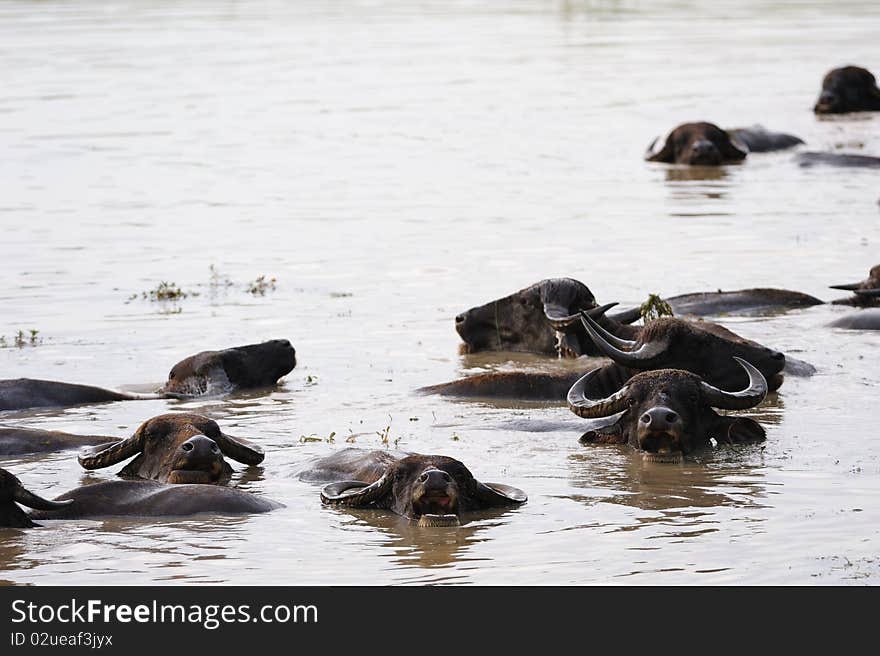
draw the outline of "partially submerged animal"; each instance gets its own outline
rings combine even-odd
[[[145,394],[117,391],[91,386],[27,378],[0,380],[0,411],[45,407],[62,407],[125,400],[153,400],[165,398],[188,398],[198,396],[226,394],[236,390],[271,386],[296,366],[295,349],[287,339],[279,339],[217,351],[205,351],[186,358],[174,365],[164,386],[156,394]]]
[[[604,313],[614,304],[599,307],[590,289],[580,281],[569,278],[554,278],[541,281],[507,296],[470,309],[455,317],[455,328],[464,343],[462,350],[468,353],[487,351],[502,351],[525,352],[572,357],[595,353],[594,347],[580,326],[578,313],[583,310],[591,313],[597,320],[621,330],[620,326],[639,319],[638,311],[630,311],[614,317],[605,317]]]
[[[143,423],[131,437],[121,441],[100,445],[85,451],[78,456],[79,463],[86,469],[104,468],[137,456],[118,473],[124,477],[147,479],[169,483],[222,484],[227,482],[233,473],[231,466],[224,460],[224,455],[247,465],[258,465],[264,458],[263,450],[259,446],[241,438],[233,437],[222,432],[216,422],[204,416],[192,413],[170,413],[151,418]]]
[[[730,314],[745,315],[757,315],[775,313],[790,309],[807,307],[822,304],[820,299],[803,293],[789,290],[769,288],[754,288],[744,290],[690,293],[666,298],[676,315],[709,316],[718,316]]]
[[[818,165],[832,166],[846,168],[880,168],[880,157],[859,154],[837,153],[807,151],[797,154],[796,160],[801,167],[810,167]]]
[[[422,526],[458,526],[463,513],[494,507],[520,505],[528,499],[522,490],[501,483],[482,483],[459,461],[446,456],[413,454],[391,454],[387,452],[348,448],[316,461],[300,474],[301,478],[312,481],[333,480],[321,490],[321,500],[327,504],[353,507],[385,509],[417,522]]]
[[[62,509],[69,505],[71,501],[49,501],[27,490],[18,478],[5,469],[0,468],[0,527],[29,528],[37,526],[17,504],[40,510],[55,510]]]
[[[594,377],[600,376],[601,368],[589,372],[572,387],[567,398],[570,410],[585,419],[602,419],[617,416],[612,423],[589,431],[580,439],[584,443],[626,444],[644,454],[649,461],[680,462],[686,454],[710,445],[712,437],[719,443],[762,442],[766,437],[764,429],[755,421],[749,418],[718,415],[713,409],[740,410],[753,407],[762,402],[768,391],[767,383],[760,371],[745,360],[734,358],[748,378],[748,385],[740,391],[730,392],[713,386],[694,373],[676,369],[661,369],[639,373],[630,378],[622,388],[607,396],[598,397],[590,393]]]
[[[276,384],[279,379],[293,370],[296,364],[295,349],[287,339],[276,339],[257,344],[235,347],[217,351],[204,351],[188,357],[174,365],[161,392],[165,397],[182,398],[209,395],[225,394],[235,390],[265,387]]]
[[[140,517],[171,517],[188,516],[205,513],[218,514],[239,514],[262,513],[284,507],[281,503],[232,488],[197,484],[165,484],[154,481],[127,481],[113,480],[82,486],[60,495],[52,502],[61,508],[42,508],[30,514],[32,518],[48,520],[110,517],[117,516]]]
[[[36,453],[45,453],[73,449],[77,449],[87,446],[101,444],[107,444],[116,438],[106,436],[84,435],[76,435],[58,431],[51,431],[36,429],[9,427],[0,427],[0,456],[15,456]]]
[[[793,135],[769,131],[760,126],[725,130],[712,123],[706,122],[694,122],[682,124],[673,129],[661,143],[659,138],[654,140],[648,148],[645,159],[654,162],[706,166],[714,166],[740,162],[745,159],[749,152],[765,152],[789,148],[804,143],[801,139]]]
[[[845,316],[832,322],[830,327],[842,328],[854,330],[880,330],[880,308],[869,308]]]
[[[832,301],[833,304],[849,305],[866,307],[873,306],[880,304],[880,265],[876,265],[870,269],[867,279],[860,282],[836,285],[832,285],[831,288],[853,292],[853,295],[849,297]]]
[[[814,107],[814,112],[818,114],[835,114],[859,111],[880,111],[880,93],[874,75],[864,68],[855,66],[845,66],[831,70],[825,75],[822,82],[822,89]]]

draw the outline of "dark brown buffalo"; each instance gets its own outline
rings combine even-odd
[[[870,269],[867,279],[860,282],[837,285],[832,285],[830,288],[854,292],[852,296],[842,299],[838,299],[831,302],[834,304],[849,305],[865,307],[880,305],[880,265],[876,265]]]
[[[36,379],[21,378],[15,379],[0,380],[0,411],[4,411],[43,407],[59,407],[124,400],[158,399],[163,397],[155,394],[140,394],[115,391],[91,386]]]
[[[469,353],[484,351],[508,351],[558,355],[562,357],[575,357],[596,352],[591,342],[581,328],[578,313],[582,310],[591,311],[598,320],[613,304],[599,308],[591,291],[581,282],[570,278],[545,279],[510,295],[470,309],[455,317],[455,328],[464,343],[462,351]],[[613,317],[604,317],[599,321],[621,331],[620,324],[635,321],[639,316],[637,311]]]
[[[880,308],[869,308],[845,316],[832,322],[829,326],[854,330],[880,330]]]
[[[687,454],[711,444],[710,437],[721,443],[735,443],[765,440],[765,430],[753,419],[718,415],[712,408],[739,410],[754,407],[764,399],[767,393],[767,383],[760,371],[741,358],[734,358],[749,380],[746,388],[736,392],[724,391],[710,384],[694,373],[675,369],[663,369],[639,373],[628,380],[622,388],[605,397],[597,397],[590,393],[593,379],[601,373],[599,369],[589,372],[574,385],[568,395],[569,408],[578,416],[589,419],[603,419],[622,413],[612,424],[587,432],[580,440],[585,443],[626,444],[642,452],[651,460],[679,462]]]
[[[216,422],[201,415],[190,413],[172,413],[158,416],[144,422],[132,436],[122,441],[98,446],[84,452],[77,458],[85,469],[97,469],[110,466],[132,457],[137,456],[119,472],[119,476],[154,480],[169,483],[223,484],[228,481],[234,471],[223,458],[224,455],[249,466],[259,464],[265,457],[260,447],[246,440],[230,436],[222,432]]]
[[[822,89],[814,107],[814,112],[818,114],[834,114],[861,111],[875,111],[880,110],[880,89],[878,89],[874,75],[864,68],[853,66],[847,66],[834,69],[825,75],[822,84]]]
[[[265,387],[276,384],[279,379],[293,370],[296,364],[295,350],[289,341],[284,338],[217,351],[204,351],[178,362],[170,371],[168,380],[161,391],[165,396],[186,398],[197,396],[225,394],[235,390]]]
[[[744,160],[749,152],[764,152],[789,148],[804,142],[797,137],[782,133],[770,132],[759,126],[748,128],[741,128],[727,131],[714,124],[706,122],[684,123],[673,129],[662,143],[656,138],[649,147],[645,157],[648,161],[668,163],[707,166],[714,166],[740,162]]]
[[[56,498],[55,503],[65,506],[59,510],[44,508],[30,514],[32,518],[47,520],[112,517],[180,517],[207,513],[223,515],[261,513],[284,507],[281,503],[232,488],[208,485],[190,484],[165,484],[154,481],[138,480],[112,480],[78,487]]]
[[[440,526],[459,525],[461,514],[493,507],[523,504],[527,499],[526,493],[516,488],[498,483],[482,483],[459,461],[447,456],[411,454],[390,454],[384,451],[370,451],[348,448],[313,463],[300,477],[311,481],[334,480],[322,489],[321,496],[323,502],[331,505],[386,509],[426,526]]]
[[[116,438],[106,436],[84,435],[78,435],[55,431],[10,427],[0,427],[0,456],[14,456],[37,453],[45,453],[73,449],[77,449],[87,446],[109,443]]]
[[[756,367],[766,379],[770,390],[776,390],[783,383],[784,354],[742,337],[718,324],[702,321],[690,321],[674,318],[660,318],[647,325],[635,340],[625,340],[610,333],[584,314],[582,323],[600,350],[616,364],[600,368],[609,372],[596,377],[603,382],[607,379],[605,390],[614,389],[622,378],[631,376],[640,371],[659,369],[682,369],[698,375],[710,384],[727,390],[740,389],[746,384],[747,376],[734,358],[743,359]]]
[[[71,503],[70,501],[49,501],[25,489],[19,479],[5,469],[0,468],[0,527],[30,528],[36,526],[29,517],[17,504],[23,505],[33,509],[48,510],[62,509]]]
[[[676,315],[706,316],[737,315],[756,315],[773,314],[792,309],[812,306],[824,303],[819,299],[797,291],[769,288],[755,288],[742,290],[692,293],[665,298]]]

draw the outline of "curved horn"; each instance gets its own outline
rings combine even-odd
[[[101,444],[84,450],[78,455],[78,461],[85,469],[97,469],[107,467],[120,462],[140,453],[143,449],[143,437],[140,429],[132,436],[122,441]]]
[[[847,291],[855,291],[859,289],[862,283],[858,281],[858,283],[843,284],[837,285],[833,285],[829,286],[829,288]]]
[[[637,348],[635,341],[621,339],[606,331],[585,313],[581,313],[583,325],[599,350],[617,363],[626,366],[639,369],[651,368],[659,357],[664,354],[668,347],[668,340],[655,341],[643,344]]]
[[[387,472],[376,481],[369,485],[359,481],[343,481],[326,485],[321,492],[322,503],[355,507],[365,506],[382,498],[390,491],[394,478]]]
[[[567,402],[571,411],[582,418],[593,419],[607,417],[618,413],[628,408],[628,400],[627,396],[628,386],[623,387],[612,395],[603,399],[596,400],[586,396],[585,391],[587,386],[602,368],[597,368],[582,376],[570,389],[567,396]]]
[[[871,289],[860,289],[854,290],[855,294],[860,296],[871,297],[876,297],[880,296],[880,288],[873,288]]]
[[[30,492],[23,487],[20,482],[16,481],[17,483],[13,493],[13,500],[27,507],[39,510],[55,510],[63,508],[73,503],[73,499],[61,501],[50,501]]]
[[[580,314],[567,315],[563,307],[556,304],[548,303],[544,303],[544,309],[545,317],[552,328],[557,331],[563,331],[575,323],[580,319]],[[611,303],[584,310],[590,316],[597,319],[604,315],[607,310],[618,304],[616,303]]]
[[[717,388],[701,380],[701,388],[704,399],[708,405],[716,408],[733,410],[750,408],[759,404],[766,396],[768,389],[767,381],[761,372],[748,362],[734,355],[735,360],[740,364],[749,376],[749,384],[747,388],[739,392],[728,392]]]
[[[477,485],[476,490],[476,496],[484,503],[491,506],[515,504],[521,504],[527,501],[527,494],[522,490],[505,484],[495,483],[484,483],[476,481]]]
[[[221,432],[217,437],[212,438],[217,444],[223,454],[239,462],[249,465],[256,465],[262,462],[265,456],[264,451],[256,444],[242,438],[233,437]]]
[[[623,324],[631,324],[640,319],[641,315],[640,309],[636,307],[609,316],[608,318]],[[595,316],[591,315],[595,320]]]

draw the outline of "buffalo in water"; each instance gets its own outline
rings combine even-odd
[[[847,66],[833,69],[824,76],[822,83],[822,89],[814,107],[814,113],[819,114],[835,114],[862,111],[880,111],[880,93],[874,75],[864,68],[853,66]]]
[[[37,453],[45,453],[73,449],[79,449],[86,446],[109,443],[116,438],[106,436],[84,435],[78,435],[57,431],[11,427],[0,427],[0,456],[14,456]]]
[[[645,157],[647,161],[667,163],[706,166],[716,166],[744,161],[749,152],[766,152],[790,148],[803,143],[801,139],[792,135],[768,131],[760,126],[725,130],[712,123],[706,122],[684,123],[673,129],[661,144],[659,137],[649,147]]]
[[[598,320],[617,331],[626,330],[622,326],[639,318],[639,311],[630,311],[612,318],[602,316],[614,304],[598,307],[594,296],[588,287],[579,281],[569,278],[544,279],[510,295],[470,309],[455,317],[455,328],[463,342],[462,351],[469,353],[485,351],[503,351],[524,352],[572,357],[597,353],[580,326],[579,311],[587,311]]]
[[[832,285],[831,288],[841,290],[853,292],[853,295],[849,297],[832,301],[833,304],[858,306],[865,307],[880,305],[880,265],[876,265],[870,269],[867,279],[859,282],[836,285]]]
[[[205,351],[189,357],[174,365],[164,386],[156,394],[143,394],[117,391],[91,386],[28,378],[0,380],[0,411],[45,407],[60,407],[125,400],[152,400],[166,398],[187,398],[199,396],[226,394],[236,390],[271,386],[296,366],[295,350],[288,340],[280,339],[216,351]]]
[[[0,467],[0,527],[29,528],[37,526],[30,518],[17,504],[34,509],[50,511],[62,509],[71,504],[71,501],[49,501],[27,490],[18,478],[6,470]]]
[[[868,308],[852,314],[846,315],[834,321],[830,325],[831,327],[842,328],[854,330],[880,330],[880,308]]]
[[[218,514],[240,514],[261,513],[285,507],[278,502],[228,487],[198,484],[165,484],[154,481],[122,481],[116,480],[97,483],[78,487],[57,497],[53,503],[66,505],[59,509],[46,508],[31,513],[31,518],[50,520],[124,516],[129,517],[181,517],[205,513]]]
[[[174,484],[225,484],[234,472],[223,455],[248,465],[257,465],[265,458],[262,449],[249,441],[223,433],[216,422],[201,415],[190,413],[172,413],[158,416],[146,421],[127,439],[97,446],[80,454],[77,459],[86,470],[104,468],[137,456],[118,473],[123,477],[145,479]]]
[[[762,402],[768,391],[767,382],[759,370],[741,358],[734,358],[749,379],[745,389],[734,392],[719,389],[692,372],[675,369],[661,369],[639,373],[627,380],[625,385],[610,395],[597,395],[591,392],[595,378],[601,375],[601,369],[592,370],[575,383],[569,392],[567,400],[571,411],[583,418],[598,420],[620,415],[611,424],[587,432],[580,440],[585,443],[626,444],[644,454],[649,461],[680,462],[686,454],[710,445],[712,437],[719,443],[738,443],[764,441],[765,430],[753,419],[718,415],[713,409],[740,410],[753,407]]]
[[[496,507],[519,505],[528,499],[522,490],[501,483],[484,483],[477,480],[463,463],[447,456],[395,453],[348,448],[312,463],[299,475],[302,479],[316,482],[332,481],[321,490],[321,499],[325,504],[352,507],[385,509],[416,522],[421,526],[458,526],[463,513]]]

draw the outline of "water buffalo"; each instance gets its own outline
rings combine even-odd
[[[578,311],[590,311],[597,320],[614,304],[598,307],[594,296],[585,284],[570,278],[544,279],[510,295],[470,309],[455,317],[455,328],[464,343],[462,351],[469,353],[484,351],[510,351],[557,355],[561,357],[573,357],[596,352],[591,342],[580,327]],[[639,316],[637,311],[614,317],[602,317],[601,322],[613,324],[616,330],[622,330],[619,325],[635,321]]]
[[[292,371],[296,364],[295,350],[289,341],[284,338],[217,351],[205,351],[186,358],[173,366],[161,392],[165,397],[184,398],[197,396],[225,394],[235,390],[272,386],[282,377]]]
[[[832,285],[831,288],[853,292],[853,296],[832,301],[833,304],[860,306],[865,307],[874,306],[880,304],[880,265],[876,265],[870,269],[868,278],[860,282],[837,285]]]
[[[112,437],[88,435],[77,435],[56,431],[9,427],[0,427],[0,456],[13,456],[37,453],[45,453],[64,450],[81,448],[87,446],[108,443],[116,439]]]
[[[853,66],[847,66],[831,70],[826,74],[822,82],[822,89],[814,107],[814,113],[819,114],[834,114],[861,111],[875,111],[880,110],[880,89],[878,89],[874,75],[864,68]]]
[[[197,484],[165,484],[154,481],[118,481],[105,481],[76,488],[56,498],[54,503],[66,505],[61,509],[44,508],[30,514],[32,518],[45,520],[110,517],[115,516],[146,517],[178,517],[204,513],[221,514],[240,514],[261,513],[284,507],[278,502],[232,488]]]
[[[205,351],[189,357],[174,365],[165,384],[156,395],[114,391],[97,387],[52,381],[23,378],[0,381],[0,411],[45,407],[61,407],[124,400],[152,400],[166,398],[188,398],[196,396],[225,394],[238,389],[258,388],[272,385],[294,368],[296,363],[295,350],[287,339],[279,339],[256,344],[235,347],[219,351]]]
[[[759,370],[741,358],[734,358],[748,378],[748,387],[736,392],[724,391],[710,384],[694,373],[676,369],[661,369],[639,373],[628,380],[622,388],[605,397],[598,397],[590,393],[592,381],[602,370],[597,369],[586,374],[570,389],[567,401],[572,412],[586,419],[610,418],[621,413],[612,424],[588,432],[580,439],[584,443],[626,444],[644,453],[647,459],[664,462],[680,462],[686,454],[710,445],[710,437],[720,443],[737,443],[765,440],[765,430],[755,421],[748,418],[718,415],[712,408],[739,410],[757,406],[765,397],[768,390],[767,382]]]
[[[709,383],[723,389],[739,389],[746,383],[746,375],[735,359],[743,359],[760,370],[771,392],[783,383],[784,354],[742,337],[718,324],[702,321],[687,321],[675,318],[660,318],[650,323],[641,332],[636,340],[626,340],[609,333],[584,313],[582,317],[584,326],[600,350],[615,363],[598,369],[609,373],[596,375],[600,380],[607,379],[606,389],[615,389],[624,376],[629,377],[639,371],[659,369],[683,369],[699,376]]]
[[[459,526],[461,514],[486,508],[523,504],[528,498],[523,491],[504,484],[479,482],[461,462],[449,457],[436,455],[404,454],[348,448],[314,462],[299,477],[312,481],[327,480],[334,481],[322,488],[321,497],[324,504],[385,509],[417,522],[421,526]]]
[[[797,163],[802,167],[810,167],[818,165],[823,165],[847,168],[880,168],[880,157],[856,154],[817,152],[810,151],[801,153],[796,156]]]
[[[248,465],[258,465],[265,457],[260,447],[246,440],[230,436],[222,432],[216,422],[201,415],[190,413],[172,413],[158,416],[144,422],[131,437],[121,441],[97,446],[80,454],[77,459],[85,469],[98,469],[113,465],[134,456],[138,456],[119,472],[119,476],[154,480],[169,483],[224,484],[234,472],[224,459],[224,455]]]
[[[61,509],[69,505],[71,501],[49,501],[25,489],[19,479],[5,469],[0,468],[0,527],[31,528],[38,525],[33,523],[26,513],[16,504],[20,504],[34,509],[47,510]]]
[[[673,129],[661,144],[659,139],[655,139],[649,147],[645,157],[646,161],[694,165],[712,166],[740,162],[745,159],[749,152],[763,152],[789,148],[804,142],[797,137],[781,133],[770,132],[759,126],[726,131],[714,124],[706,122],[684,123]]]
[[[832,322],[829,326],[833,327],[857,330],[880,330],[880,308],[869,308],[845,316]]]
[[[748,315],[759,315],[775,313],[790,309],[807,307],[822,304],[821,300],[812,296],[795,291],[770,288],[754,288],[742,290],[690,293],[666,298],[676,315],[709,316],[718,316],[727,314]]]

